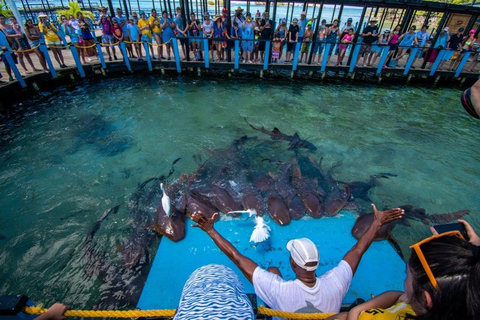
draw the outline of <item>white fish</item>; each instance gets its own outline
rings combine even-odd
[[[256,223],[254,230],[251,235],[250,240],[250,242],[254,242],[257,243],[262,242],[266,240],[270,237],[270,233],[271,229],[270,228],[265,222],[263,218],[259,216],[255,216],[255,225]]]
[[[228,212],[229,214],[236,213],[247,213],[249,214],[249,218],[253,216],[257,216],[257,213],[255,209],[248,209],[248,210],[232,211]]]
[[[162,205],[163,209],[167,216],[170,216],[171,213],[170,212],[171,207],[170,203],[170,199],[168,195],[166,193],[163,186],[163,183],[160,183],[160,186],[163,193],[162,200]]]

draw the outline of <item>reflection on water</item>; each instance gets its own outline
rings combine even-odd
[[[120,257],[133,233],[127,201],[141,181],[168,173],[174,159],[183,158],[176,165],[176,177],[182,172],[191,173],[197,166],[196,157],[207,157],[212,150],[227,147],[233,140],[245,135],[261,135],[246,124],[244,118],[271,131],[275,126],[290,136],[296,132],[317,147],[316,159],[323,157],[322,166],[333,167],[332,175],[339,181],[370,181],[370,176],[382,173],[394,174],[370,191],[369,196],[380,208],[409,204],[433,214],[470,209],[467,220],[480,230],[478,183],[479,172],[480,125],[468,116],[459,105],[459,90],[367,86],[331,85],[303,82],[271,82],[258,79],[231,81],[222,80],[160,79],[136,76],[128,78],[110,79],[69,90],[63,89],[45,102],[36,102],[23,116],[3,121],[0,148],[0,204],[3,209],[0,218],[0,276],[3,280],[0,294],[27,294],[34,300],[45,304],[61,301],[79,308],[87,308],[98,304],[109,290],[118,298],[125,293],[111,284],[121,263]],[[413,242],[429,234],[428,228],[420,221],[411,221],[411,227],[400,225],[392,231],[404,250]],[[89,251],[83,246],[98,217],[119,204],[118,213],[109,215],[96,232]],[[109,261],[92,271],[86,251],[99,261]],[[151,239],[148,254],[153,254],[159,241]],[[133,303],[124,298],[123,306]]]

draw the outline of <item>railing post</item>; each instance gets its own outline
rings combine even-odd
[[[433,76],[435,73],[440,64],[444,57],[446,53],[446,50],[441,50],[438,55],[433,65],[432,66],[430,73],[430,76]]]
[[[268,66],[270,51],[270,41],[268,40],[266,41],[265,42],[264,60],[264,63],[263,70],[268,70]]]
[[[22,87],[25,88],[26,84],[17,67],[13,60],[12,55],[11,49],[9,45],[6,37],[3,32],[0,32],[1,42],[3,44],[7,47],[7,51],[4,52],[4,56],[14,73],[16,78],[19,82]]]
[[[455,76],[455,77],[459,77],[464,67],[467,62],[468,58],[470,57],[471,53],[470,51],[469,51],[465,53],[463,58],[456,71]]]
[[[177,38],[173,37],[171,39],[173,46],[175,58],[177,73],[181,73],[180,57],[179,54]]]
[[[125,41],[120,41],[119,46],[120,50],[122,53],[124,57],[124,59],[126,66],[129,71],[132,71],[129,58],[126,50],[126,46],[124,42]]]
[[[24,88],[28,87],[27,86],[21,74],[13,60],[12,56],[12,52],[7,50],[7,51],[4,52],[4,56],[10,66],[11,69],[15,75],[16,79],[19,81],[20,85]]]
[[[70,46],[70,50],[74,59],[77,69],[80,75],[80,77],[84,78],[85,77],[85,73],[79,57],[78,54],[77,49],[73,44]],[[81,50],[83,50],[82,48]]]
[[[205,68],[209,68],[209,51],[208,38],[205,38],[204,40],[203,38],[204,52]]]
[[[293,60],[292,66],[292,70],[295,71],[297,70],[298,60],[298,58],[300,50],[301,43],[297,42],[295,45],[294,59]]]
[[[405,75],[407,75],[410,69],[416,58],[417,53],[419,49],[420,48],[413,48],[410,53],[410,55],[405,67],[404,74]]]
[[[48,53],[48,50],[44,41],[44,40],[43,36],[41,40],[40,38],[40,48],[39,46],[40,51],[44,54],[45,58],[51,74],[53,78],[57,78],[57,75],[54,67],[50,57]]]
[[[234,69],[239,69],[239,41],[237,38],[234,43],[235,45],[234,63]]]
[[[152,65],[151,58],[149,51],[148,44],[146,41],[142,41],[144,48],[146,52],[146,58],[149,71],[153,71]]]
[[[381,74],[382,70],[387,58],[389,51],[390,46],[385,46],[380,59],[377,69],[377,75]]]
[[[321,68],[321,72],[324,72],[326,68],[327,63],[329,56],[330,49],[332,44],[330,43],[326,43],[324,50],[322,62]]]
[[[101,63],[102,68],[105,69],[106,69],[106,65],[105,60],[103,54],[101,45],[97,42],[96,45],[98,56]]]
[[[357,44],[354,45],[355,47],[353,51],[353,54],[351,59],[350,60],[350,64],[349,71],[350,73],[354,71],[358,58],[359,52],[361,48],[362,44],[357,43]]]

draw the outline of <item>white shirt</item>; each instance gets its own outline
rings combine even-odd
[[[290,312],[313,313],[313,312],[330,313],[338,313],[341,307],[343,298],[344,298],[350,286],[353,277],[353,273],[351,267],[346,261],[342,260],[338,265],[321,276],[317,278],[315,285],[310,288],[297,279],[296,280],[286,281],[280,277],[259,267],[256,268],[253,275],[253,283],[256,295],[260,298],[272,309]]]

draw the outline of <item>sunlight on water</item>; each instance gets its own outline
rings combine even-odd
[[[180,156],[176,174],[193,172],[197,165],[192,157],[200,153],[205,158],[211,150],[228,146],[232,140],[244,135],[262,135],[245,124],[244,117],[253,124],[271,130],[275,127],[290,135],[296,133],[318,146],[315,157],[326,169],[338,163],[332,174],[340,181],[367,181],[372,174],[391,173],[398,176],[380,180],[382,185],[372,189],[370,196],[380,208],[409,204],[426,209],[428,214],[441,213],[470,209],[471,213],[466,218],[479,230],[479,174],[480,124],[465,113],[459,103],[459,90],[317,84],[305,82],[273,82],[256,79],[232,81],[223,80],[161,79],[148,76],[110,79],[93,84],[78,86],[71,91],[62,88],[46,101],[35,102],[24,115],[2,121],[0,184],[0,204],[3,209],[0,218],[0,256],[2,285],[0,294],[27,294],[35,301],[49,304],[58,300],[82,309],[97,304],[101,293],[111,289],[89,272],[88,263],[80,246],[100,215],[116,205],[122,204],[118,213],[109,217],[95,236],[94,245],[97,253],[108,252],[104,261],[119,264],[119,251],[130,234],[127,201],[139,183],[149,178],[168,173],[174,160]],[[414,241],[428,235],[428,227],[418,221],[411,221],[413,227],[397,226],[393,232],[404,250]],[[153,241],[151,247],[153,253],[159,241]]]

